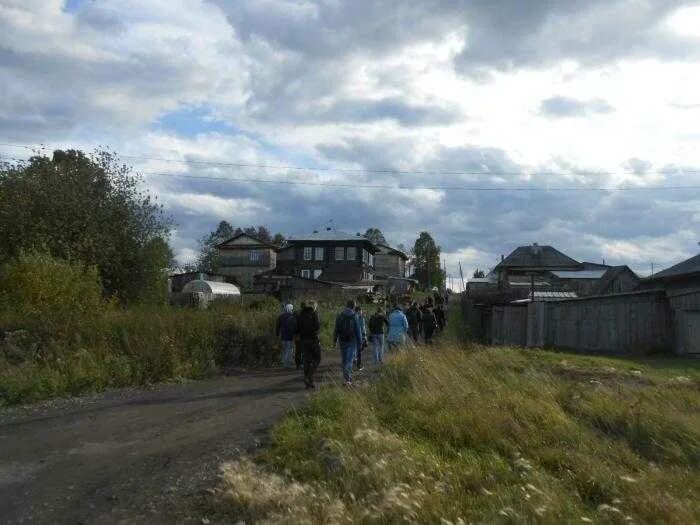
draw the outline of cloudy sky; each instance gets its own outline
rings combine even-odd
[[[353,233],[378,225],[391,242],[411,245],[419,230],[429,229],[443,248],[451,273],[460,259],[467,270],[492,266],[516,246],[536,242],[555,246],[576,259],[627,264],[644,274],[697,253],[700,239],[700,2],[673,0],[442,0],[258,0],[224,1],[0,0],[0,141],[5,144],[92,148],[106,144],[136,168],[178,223],[171,242],[181,262],[193,257],[197,239],[224,219],[237,226],[262,224],[289,235],[308,232],[332,220],[336,227]],[[26,156],[26,150],[3,145],[0,155]]]

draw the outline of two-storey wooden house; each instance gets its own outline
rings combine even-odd
[[[406,265],[408,260],[408,256],[400,250],[391,247],[385,244],[376,243],[377,251],[374,258],[375,280],[386,280],[391,277],[406,278]]]
[[[311,234],[288,239],[287,245],[278,251],[276,273],[290,275],[329,282],[348,284],[373,283],[374,279],[374,258],[378,248],[369,240],[359,235],[353,235],[338,231],[328,229],[322,232],[316,231]]]
[[[234,279],[239,286],[246,290],[252,289],[255,275],[273,270],[277,263],[277,247],[245,233],[241,233],[215,246],[217,250],[215,264],[217,273]]]

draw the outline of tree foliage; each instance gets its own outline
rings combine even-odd
[[[473,278],[484,278],[485,276],[485,274],[484,270],[478,268],[474,270],[473,274]]]
[[[442,287],[444,284],[444,272],[441,267],[440,262],[441,249],[435,242],[429,232],[423,231],[416,240],[412,252],[413,278],[418,280],[421,286],[426,289],[434,287]]]
[[[0,263],[9,261],[24,252],[42,252],[64,260],[96,267],[105,296],[112,296],[125,303],[153,298],[155,292],[162,297],[165,292],[165,270],[173,257],[167,242],[171,222],[151,196],[139,188],[140,179],[127,166],[119,164],[115,155],[107,151],[99,151],[90,155],[74,150],[54,151],[52,157],[39,153],[25,163],[0,166]]]
[[[366,238],[375,244],[388,244],[381,230],[375,227],[371,227],[366,230],[364,237]]]

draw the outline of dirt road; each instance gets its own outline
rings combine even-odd
[[[258,445],[270,426],[292,407],[301,405],[307,398],[299,373],[276,370],[264,370],[201,381],[159,386],[152,389],[121,390],[87,398],[54,402],[48,405],[0,410],[0,523],[148,523],[201,522],[202,515],[197,509],[208,489],[215,483],[220,462]],[[321,371],[328,379],[339,376],[339,360],[334,354],[326,359]]]

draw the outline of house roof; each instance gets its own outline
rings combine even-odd
[[[562,279],[599,279],[603,277],[608,270],[607,269],[585,270],[579,270],[581,271],[571,270],[557,271],[557,270],[550,272],[555,276]]]
[[[278,247],[268,242],[262,240],[252,235],[248,234],[244,232],[240,232],[242,233],[237,234],[230,238],[214,246],[218,248],[223,247],[229,243],[241,237],[245,237],[249,238],[262,245],[272,248],[278,248]],[[245,247],[244,245],[240,247]]]
[[[688,259],[657,273],[650,278],[650,280],[678,277],[690,274],[700,273],[700,254]]]
[[[600,281],[596,284],[592,291],[592,295],[601,295],[614,279],[615,279],[620,275],[625,272],[629,272],[633,275],[639,280],[638,276],[626,265],[622,265],[620,266],[615,266],[608,269],[602,277]]]
[[[495,267],[496,269],[509,268],[573,268],[578,267],[580,263],[550,246],[530,245],[526,246],[521,246],[517,248]]]
[[[576,293],[571,291],[534,291],[534,301],[556,301],[576,298],[578,297]],[[531,302],[533,300],[530,298],[514,300],[511,304],[523,304]]]
[[[380,243],[376,243],[376,246],[388,249],[390,253],[398,255],[404,260],[408,260],[408,255],[404,252],[396,248],[394,248],[386,244]]]
[[[354,241],[361,240],[370,243],[372,242],[360,235],[352,234],[337,230],[325,230],[321,231],[314,231],[313,233],[294,236],[288,239],[290,242],[299,241]]]

